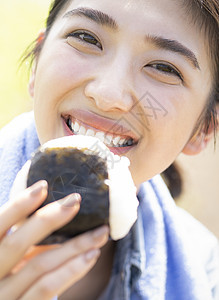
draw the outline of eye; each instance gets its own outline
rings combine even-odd
[[[168,64],[162,63],[153,63],[146,66],[154,69],[161,73],[165,74],[163,75],[172,76],[176,76],[182,80],[183,80],[183,78],[181,74],[177,69],[172,66]]]
[[[73,32],[67,35],[67,38],[71,37],[74,38],[78,39],[81,42],[87,44],[93,45],[97,47],[102,50],[102,46],[101,44],[95,36],[88,32],[84,31],[76,31],[74,32]]]

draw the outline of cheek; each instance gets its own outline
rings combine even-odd
[[[186,102],[183,95],[173,88],[167,87],[162,87],[152,86],[146,94],[141,99],[140,105],[143,112],[146,117],[145,120],[146,125],[144,126],[150,136],[155,140],[159,137],[161,142],[164,137],[164,132],[166,136],[171,129],[173,134],[174,130],[173,123],[177,127],[181,124],[181,119],[183,119],[186,114]]]
[[[36,98],[40,98],[48,95],[52,96],[53,94],[57,97],[59,95],[65,94],[69,91],[76,88],[82,84],[89,76],[89,74],[93,67],[92,63],[88,64],[89,63],[74,50],[66,45],[64,51],[62,46],[62,48],[45,52],[44,53],[39,62],[36,75],[36,87],[35,92]]]
[[[199,104],[193,93],[187,91],[180,88],[167,87],[164,89],[150,89],[151,93],[146,95],[141,102],[141,107],[147,117],[147,120],[144,126],[144,136],[138,150],[138,154],[132,157],[131,160],[133,164],[131,164],[132,171],[135,177],[135,182],[140,182],[148,179],[161,172],[169,166],[176,158],[180,153],[189,139],[199,116],[202,110],[202,105]],[[145,164],[141,165],[144,159]]]
[[[145,113],[147,116],[149,127],[155,134],[153,137],[155,138],[159,137],[161,141],[165,139],[165,136],[169,138],[169,134],[172,137],[169,142],[171,143],[174,139],[181,143],[185,143],[189,139],[190,135],[193,130],[200,115],[204,106],[204,97],[203,100],[198,97],[196,92],[190,89],[180,86],[175,87],[171,86],[166,86],[159,89],[154,89],[149,96],[145,98],[143,104]]]
[[[34,109],[37,128],[40,135],[54,135],[59,125],[57,121],[59,117],[60,106],[63,101],[68,98],[73,100],[75,91],[82,89],[86,81],[89,80],[91,71],[93,68],[92,62],[90,65],[69,47],[69,48],[65,46],[63,51],[63,45],[62,48],[44,50],[43,55],[41,55],[37,66],[34,93]]]

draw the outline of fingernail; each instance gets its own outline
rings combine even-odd
[[[100,255],[100,250],[98,249],[94,249],[89,251],[85,254],[85,258],[88,262],[96,258]]]
[[[103,226],[99,228],[95,230],[94,230],[93,234],[95,238],[99,238],[105,236],[105,235],[109,235],[109,227],[107,226]]]
[[[37,195],[45,189],[46,190],[48,186],[47,181],[43,180],[41,180],[31,186],[30,189],[31,196],[35,196]]]
[[[63,199],[58,201],[63,207],[72,207],[78,204],[80,204],[81,200],[81,198],[80,194],[75,193],[73,194],[72,194],[68,196]]]

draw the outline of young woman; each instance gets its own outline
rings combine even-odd
[[[219,269],[217,240],[193,218],[175,206],[159,175],[175,160],[179,153],[196,154],[203,150],[216,131],[219,73],[218,40],[219,0],[119,0],[55,0],[52,5],[45,30],[40,35],[32,52],[34,62],[29,87],[30,93],[34,100],[34,115],[29,113],[20,116],[2,130],[0,134],[0,198],[3,205],[0,211],[0,263],[0,299],[50,299],[58,295],[62,299],[170,299],[194,300],[219,299],[218,282]],[[17,173],[36,148],[51,139],[73,134],[96,135],[110,147],[111,151],[128,157],[131,163],[130,168],[133,179],[138,189],[139,209],[137,222],[125,238],[115,243],[108,241],[108,228],[104,227],[82,235],[35,257],[17,272],[14,268],[22,259],[27,250],[33,245],[74,217],[79,209],[80,202],[74,195],[63,202],[62,206],[53,203],[41,209],[30,218],[13,234],[5,235],[11,227],[34,211],[45,199],[47,192],[46,182],[40,182],[27,189],[11,202],[7,202],[12,184]]]

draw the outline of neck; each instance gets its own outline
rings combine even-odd
[[[72,300],[74,297],[74,300],[96,300],[102,293],[106,287],[110,279],[113,263],[114,254],[115,250],[115,242],[109,241],[101,250],[101,254],[96,264],[90,272],[83,278],[75,284],[62,295],[59,299],[62,300]]]

